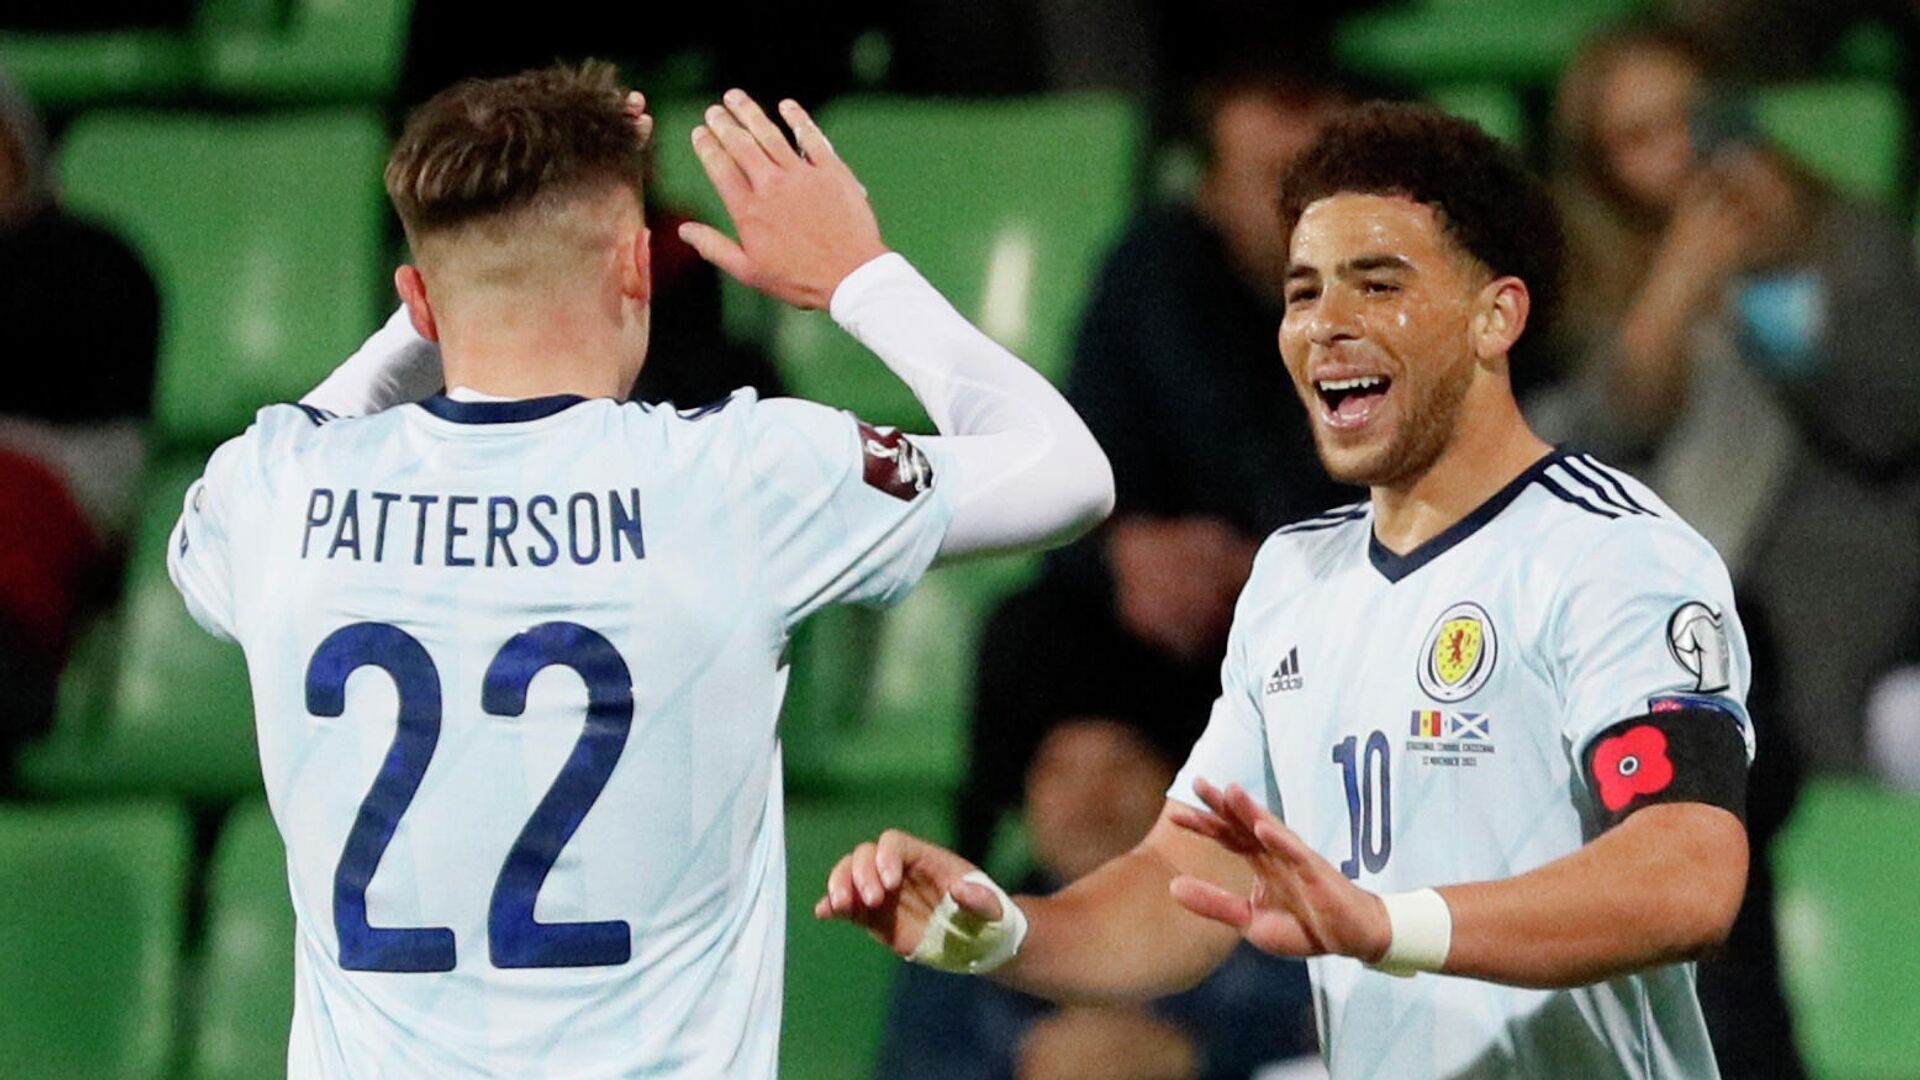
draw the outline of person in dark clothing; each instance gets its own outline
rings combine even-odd
[[[1191,989],[1145,1006],[1062,1008],[989,981],[906,964],[897,978],[876,1080],[1028,1080],[1040,1077],[1099,1077],[1103,1080],[1245,1080],[1266,1064],[1316,1053],[1311,996],[1304,964],[1271,956],[1243,944],[1222,966]],[[1035,868],[1020,886],[1023,892],[1052,892],[1127,850],[1152,827],[1186,745],[1167,743],[1164,732],[1109,720],[1074,718],[1050,727],[1025,776],[1025,817]]]
[[[1001,813],[1016,802],[1026,761],[1047,723],[1065,716],[1137,715],[1178,732],[1183,746],[1197,736],[1218,689],[1217,669],[1232,608],[1261,539],[1274,528],[1356,497],[1326,479],[1278,358],[1276,341],[1286,257],[1276,195],[1284,169],[1342,98],[1317,84],[1270,76],[1242,76],[1208,85],[1195,102],[1206,153],[1204,177],[1192,203],[1150,209],[1132,225],[1105,264],[1083,320],[1066,393],[1110,455],[1116,480],[1118,506],[1106,528],[1050,556],[1035,587],[1006,601],[988,625],[978,662],[971,765],[958,810],[959,852],[981,858]]]
[[[725,333],[721,310],[722,292],[718,271],[678,237],[678,226],[691,219],[671,208],[648,205],[655,304],[647,362],[636,382],[631,397],[653,404],[670,403],[682,408],[706,406],[742,387],[754,387],[763,398],[784,395],[784,385],[766,352],[756,345],[730,340]]]
[[[1787,823],[1804,787],[1807,769],[1791,725],[1783,721],[1791,665],[1784,664],[1766,609],[1753,595],[1742,592],[1736,598],[1752,656],[1753,676],[1747,699],[1759,750],[1749,771],[1746,816],[1752,858],[1744,900],[1724,945],[1697,967],[1697,990],[1723,1080],[1802,1080],[1808,1074],[1795,1046],[1792,1016],[1782,988],[1778,927],[1775,917],[1776,884],[1771,858],[1772,845]]]
[[[0,393],[0,579],[0,788],[20,742],[47,729],[52,717],[54,687],[73,631],[84,609],[110,592],[116,563],[106,557],[131,526],[144,454],[144,426],[151,411],[159,332],[160,300],[152,278],[134,251],[108,230],[67,213],[57,202],[39,124],[21,94],[0,75],[0,355],[20,361],[79,361],[85,378],[14,378]]]

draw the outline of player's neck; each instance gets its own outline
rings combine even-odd
[[[1430,467],[1407,483],[1373,488],[1374,532],[1380,543],[1395,553],[1406,554],[1466,517],[1552,449],[1529,428],[1510,393],[1500,386],[1499,392],[1486,394],[1487,400],[1464,402],[1454,437]]]
[[[634,346],[612,327],[598,327],[576,320],[559,318],[548,320],[502,319],[470,324],[442,325],[441,344],[446,385],[463,387],[494,397],[521,399],[562,395],[625,399],[638,364],[628,355]]]

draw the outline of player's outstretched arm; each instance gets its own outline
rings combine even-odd
[[[1172,900],[1168,885],[1186,874],[1240,889],[1249,881],[1241,860],[1206,840],[1174,826],[1165,815],[1139,846],[1052,896],[1009,898],[968,862],[938,846],[894,830],[856,849],[837,863],[815,908],[816,917],[844,919],[861,926],[898,956],[945,969],[987,974],[1025,992],[1069,1002],[1145,1001],[1191,987],[1226,958],[1238,940],[1231,930],[1191,915]]]
[[[1443,908],[1414,894],[1383,898],[1351,882],[1236,785],[1221,791],[1202,781],[1195,786],[1211,812],[1184,806],[1173,813],[1178,825],[1246,856],[1255,873],[1251,889],[1236,890],[1188,877],[1173,883],[1174,896],[1190,910],[1234,929],[1260,949],[1286,956],[1345,955],[1404,974],[1423,969],[1521,986],[1551,988],[1586,985],[1647,968],[1692,959],[1724,940],[1744,894],[1748,852],[1744,827],[1734,813],[1706,803],[1674,802],[1641,809],[1573,854],[1506,880],[1445,886],[1436,890]]]
[[[787,100],[778,109],[795,142],[746,94],[733,89],[692,134],[696,152],[736,226],[737,242],[707,224],[683,224],[680,235],[707,259],[743,283],[802,308],[829,308],[836,321],[871,350],[909,386],[945,438],[925,441],[953,465],[944,478],[955,514],[940,549],[941,556],[1048,546],[1068,541],[1103,520],[1113,505],[1112,470],[1093,436],[1063,397],[1042,377],[970,324],[900,256],[887,250],[861,184],[803,108]]]

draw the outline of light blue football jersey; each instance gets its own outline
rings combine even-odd
[[[1331,862],[1368,890],[1385,893],[1515,876],[1577,850],[1600,819],[1579,763],[1593,738],[1611,725],[1680,702],[1739,726],[1751,758],[1753,742],[1743,703],[1751,668],[1727,573],[1713,549],[1642,485],[1588,457],[1556,450],[1464,519],[1410,553],[1396,555],[1374,540],[1372,510],[1364,503],[1280,529],[1264,545],[1238,604],[1214,712],[1169,796],[1197,806],[1193,779],[1242,784]],[[1698,1080],[1718,1075],[1687,963],[1571,990],[1541,991],[1431,974],[1398,979],[1341,956],[1310,959],[1322,1045],[1335,1080],[1558,1077]]]
[[[170,571],[197,620],[245,649],[269,802],[285,842],[297,934],[295,1014],[288,1059],[292,1077],[774,1077],[783,981],[785,871],[777,719],[787,679],[782,653],[793,625],[823,604],[896,600],[930,565],[951,517],[936,456],[824,406],[741,393],[699,413],[577,397],[469,404],[441,397],[360,419],[334,419],[306,406],[267,407],[247,433],[221,447],[189,494],[170,549]]]

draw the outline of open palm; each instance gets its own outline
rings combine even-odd
[[[1244,896],[1191,876],[1176,877],[1170,888],[1175,899],[1192,912],[1236,928],[1247,941],[1266,952],[1284,956],[1345,955],[1372,962],[1384,955],[1392,938],[1387,913],[1378,896],[1355,885],[1236,784],[1222,790],[1200,779],[1194,788],[1210,810],[1179,806],[1170,811],[1174,823],[1209,838],[1248,861],[1254,883]]]

